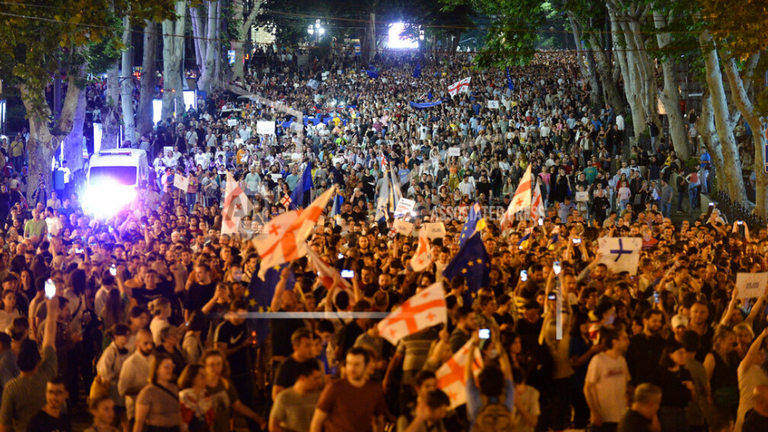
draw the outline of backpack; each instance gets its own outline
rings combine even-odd
[[[478,414],[472,429],[475,432],[493,432],[510,431],[513,427],[513,419],[512,414],[507,408],[504,403],[505,399],[505,395],[501,395],[498,403],[488,403],[488,399],[482,396],[483,405]]]

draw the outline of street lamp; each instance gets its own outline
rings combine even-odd
[[[315,36],[316,44],[318,43],[321,36],[325,33],[325,29],[323,28],[319,19],[317,19],[314,25],[309,25],[308,28],[308,33],[311,37],[313,35]]]

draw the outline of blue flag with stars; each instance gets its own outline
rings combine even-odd
[[[313,182],[311,173],[312,167],[311,161],[309,161],[306,166],[299,181],[296,185],[291,195],[291,201],[290,208],[293,210],[300,208],[298,207],[305,208],[311,203],[311,190],[313,187]]]
[[[474,205],[470,207],[467,220],[463,226],[460,236],[459,243],[460,247],[463,247],[468,239],[477,231],[481,230],[485,227],[485,223],[482,219],[481,207],[477,202]]]
[[[422,71],[420,64],[417,64],[414,71],[412,75],[414,77],[412,78],[417,78],[421,77]]]
[[[509,67],[507,67],[506,70],[506,75],[508,83],[508,88],[510,91],[514,91],[514,85],[510,74]]]
[[[260,261],[252,276],[251,281],[248,286],[245,299],[249,307],[249,312],[271,312],[270,308],[276,286],[280,279],[280,275],[284,267],[290,265],[287,263],[275,266],[267,271],[263,281],[257,276],[261,265]],[[270,332],[270,320],[266,319],[247,319],[246,322],[249,329],[257,332],[257,342],[259,345],[265,341]],[[295,274],[290,270],[286,286],[286,289],[291,290],[294,288],[296,281]]]
[[[481,287],[488,286],[491,260],[482,241],[482,237],[479,233],[475,233],[466,241],[452,261],[447,265],[443,272],[443,276],[449,280],[457,276],[462,276],[466,278],[468,289],[464,295],[464,305],[470,305],[474,296]]]

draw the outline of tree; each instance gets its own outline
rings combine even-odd
[[[218,86],[219,75],[216,66],[221,56],[220,30],[222,13],[222,0],[204,1],[205,7],[190,7],[189,12],[193,33],[196,58],[196,63],[199,69],[198,89],[209,92]]]
[[[243,78],[244,74],[244,49],[246,45],[246,41],[250,39],[251,31],[257,16],[261,10],[262,0],[253,0],[249,1],[234,1],[235,15],[234,22],[241,22],[239,29],[239,36],[232,43],[232,47],[235,51],[235,62],[233,66],[233,78]]]
[[[121,39],[122,34],[111,25],[115,16],[128,16],[139,19],[160,19],[173,17],[168,0],[47,0],[44,5],[31,4],[26,0],[5,0],[3,9],[6,14],[0,22],[0,52],[4,56],[0,66],[0,75],[8,85],[18,86],[30,123],[30,137],[27,147],[29,162],[29,172],[28,193],[32,192],[37,186],[37,177],[41,174],[47,185],[51,184],[51,161],[55,151],[72,129],[83,84],[84,65],[91,54],[90,48],[102,40]],[[51,122],[51,110],[46,101],[45,89],[53,76],[63,71],[67,74],[68,88],[59,118]]]
[[[186,4],[185,0],[179,0],[174,3],[175,20],[167,19],[162,22],[163,46],[163,90],[162,119],[172,118],[175,112],[180,115],[186,111],[183,96],[182,73],[181,63],[184,47],[184,30],[186,23]]]
[[[144,135],[150,132],[153,127],[153,113],[152,101],[154,97],[154,93],[156,80],[157,32],[157,23],[147,20],[145,24],[142,63],[142,70],[140,80],[140,94],[139,103],[137,111],[137,127],[139,135]]]
[[[133,67],[131,51],[131,32],[130,17],[127,16],[123,18],[123,29],[122,42],[124,47],[121,58],[120,95],[121,101],[122,115],[122,119],[124,127],[124,139],[133,143],[136,141],[134,112],[133,105]]]

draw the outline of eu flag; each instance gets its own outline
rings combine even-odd
[[[474,205],[470,207],[467,220],[463,226],[460,237],[459,242],[460,247],[463,247],[467,241],[476,231],[480,231],[485,227],[485,223],[482,219],[481,207],[477,202]]]
[[[506,68],[506,73],[508,84],[508,89],[511,91],[515,90],[514,89],[514,85],[510,74],[509,67]]]
[[[417,64],[413,73],[413,78],[417,78],[421,77],[422,70],[420,64]]]
[[[276,266],[268,270],[265,275],[263,281],[257,276],[261,265],[260,261],[253,274],[247,289],[245,299],[249,307],[249,312],[270,312],[270,308],[276,286],[280,279],[280,275],[283,269],[288,263]],[[246,322],[250,330],[257,332],[257,341],[259,345],[266,340],[270,332],[270,320],[266,319],[248,319]],[[286,289],[292,290],[296,282],[295,274],[290,270],[286,286]]]
[[[468,289],[464,296],[464,304],[468,305],[472,303],[472,297],[482,286],[488,286],[491,260],[482,241],[482,236],[478,233],[473,233],[465,243],[454,258],[446,267],[443,272],[443,276],[448,279],[458,276],[462,276],[466,278]]]
[[[375,68],[371,68],[371,70],[365,69],[364,70],[364,71],[369,77],[370,78],[374,79],[379,77],[378,69],[377,71]]]
[[[291,203],[290,205],[291,209],[296,209],[299,207],[306,208],[311,202],[311,190],[313,187],[313,182],[311,172],[312,166],[311,161],[308,162],[304,171],[299,181],[296,185],[291,195]]]

